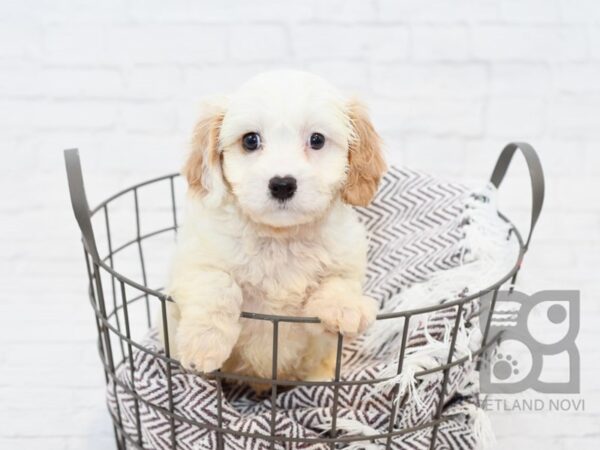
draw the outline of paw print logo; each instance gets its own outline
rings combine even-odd
[[[492,370],[495,377],[500,380],[505,380],[509,379],[513,375],[519,375],[518,361],[511,356],[513,355],[504,355],[499,353],[496,357],[496,360],[492,367]]]
[[[480,388],[483,393],[518,393],[530,389],[543,393],[578,393],[580,386],[580,364],[579,353],[575,343],[579,328],[579,291],[543,291],[530,296],[518,291],[499,291],[497,297],[493,315],[490,322],[488,337],[492,338],[500,334],[499,351],[487,352],[480,366]],[[553,358],[566,358],[569,366],[567,379],[558,381],[544,381],[543,373],[544,367]],[[484,328],[489,318],[490,305],[485,302],[492,302],[492,294],[481,300],[484,311],[479,324]]]

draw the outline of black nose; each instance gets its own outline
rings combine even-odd
[[[291,176],[287,176],[283,177],[276,176],[271,178],[269,182],[269,189],[273,197],[279,200],[285,200],[291,198],[294,194],[297,188],[297,183],[295,178]]]

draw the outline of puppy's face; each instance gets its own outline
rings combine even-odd
[[[231,194],[242,211],[255,222],[278,228],[298,225],[314,221],[325,214],[334,200],[342,197],[346,202],[357,205],[365,205],[372,199],[385,166],[381,157],[378,138],[360,105],[347,100],[325,81],[315,76],[301,72],[277,71],[257,76],[245,84],[229,98],[226,105],[220,105],[197,126],[194,149],[184,171],[192,187],[209,194],[221,191],[219,195]]]

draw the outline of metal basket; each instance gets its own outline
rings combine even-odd
[[[190,420],[175,413],[171,370],[180,363],[170,356],[166,307],[172,299],[160,288],[154,287],[149,277],[149,260],[145,246],[152,239],[167,235],[171,240],[178,228],[176,184],[178,174],[172,174],[139,183],[110,197],[91,211],[86,200],[78,150],[65,150],[65,159],[72,206],[81,231],[89,284],[89,299],[94,312],[98,335],[98,348],[107,384],[115,390],[117,385],[135,398],[137,431],[135,435],[125,430],[119,410],[111,414],[117,449],[135,448],[144,450],[140,428],[139,403],[168,418],[171,436],[171,449],[177,449],[176,422]],[[278,328],[280,323],[318,323],[319,318],[280,316],[242,312],[241,320],[258,320],[271,322],[273,327],[272,362],[272,377],[268,379],[256,378],[218,371],[206,376],[216,380],[218,387],[217,405],[218,425],[196,422],[191,425],[216,431],[219,450],[224,448],[223,436],[230,434],[262,439],[272,448],[278,443],[290,448],[303,444],[325,443],[332,448],[341,448],[353,442],[383,439],[389,449],[393,438],[416,429],[393,430],[397,404],[390,401],[391,418],[388,432],[377,435],[339,436],[336,429],[338,402],[338,391],[341,386],[359,382],[340,380],[340,365],[344,336],[338,334],[335,377],[334,381],[312,382],[277,380]],[[270,384],[273,400],[282,386],[319,385],[329,386],[333,390],[332,425],[329,433],[315,438],[293,438],[276,435],[276,403],[272,402],[271,433],[247,433],[230,429],[222,421],[223,396],[221,384],[225,379]],[[408,326],[411,319],[419,315],[452,308],[455,319],[446,363],[416,375],[421,376],[440,371],[443,375],[435,419],[417,428],[430,427],[430,448],[435,449],[439,425],[446,420],[442,412],[449,369],[453,366],[465,363],[467,357],[455,358],[455,347],[457,331],[464,319],[462,312],[466,304],[477,301],[488,293],[492,297],[483,331],[483,345],[472,355],[479,357],[496,342],[498,336],[488,336],[498,292],[506,283],[513,285],[542,207],[544,194],[544,179],[539,159],[534,149],[527,143],[510,143],[502,150],[491,177],[491,183],[498,188],[517,149],[521,151],[528,165],[532,190],[532,211],[530,229],[526,241],[504,215],[499,216],[509,224],[519,243],[519,252],[513,268],[496,282],[477,293],[430,307],[378,315],[377,320],[401,319],[404,325],[400,347],[397,374],[402,371]],[[134,371],[133,357],[134,351],[148,352],[166,363],[170,407],[164,408],[143,398],[116,377],[116,367],[127,362]],[[141,198],[147,190],[161,188],[167,201],[161,212],[170,219],[164,226],[149,230],[144,230]],[[142,335],[153,323],[151,309],[152,304],[159,305],[160,312],[157,325],[161,327],[167,339],[164,356],[143,346],[136,335]],[[120,254],[133,250],[128,262],[140,273],[137,281],[115,269],[116,259]],[[136,217],[131,236],[115,237],[117,231],[123,235],[121,228],[116,225],[119,213],[127,209]],[[97,236],[104,234],[106,253],[100,254]],[[125,201],[132,202],[119,209],[112,210],[115,203]],[[359,383],[377,383],[385,380],[373,378]],[[154,258],[164,260],[169,259],[163,254]]]

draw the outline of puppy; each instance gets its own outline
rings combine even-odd
[[[361,293],[366,264],[366,236],[351,205],[366,206],[374,195],[386,167],[380,148],[380,141],[362,105],[343,96],[327,82],[311,74],[293,71],[274,71],[254,77],[227,99],[208,105],[195,129],[192,148],[183,171],[189,185],[186,201],[184,223],[180,231],[168,291],[174,300],[169,309],[169,340],[173,355],[188,369],[206,373],[218,369],[245,375],[272,378],[273,324],[268,321],[240,318],[241,311],[288,316],[317,316],[320,324],[279,323],[277,378],[292,380],[324,380],[333,378],[337,331],[350,338],[364,331],[375,319],[377,308],[375,301]]]

